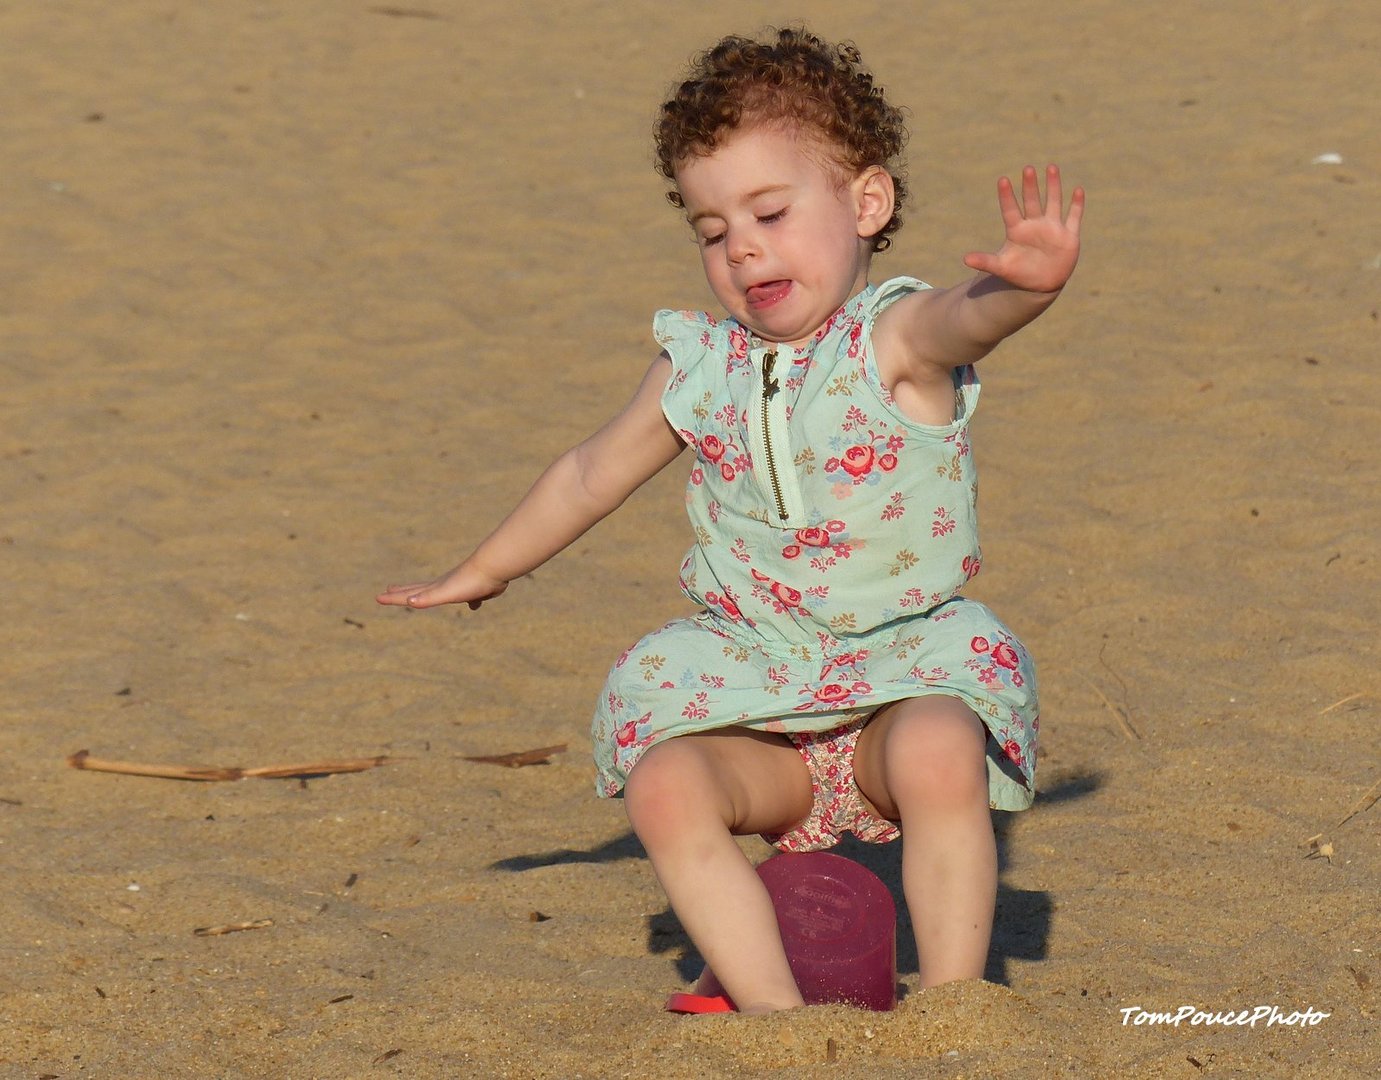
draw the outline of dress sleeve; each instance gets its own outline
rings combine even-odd
[[[701,394],[697,372],[711,351],[715,327],[715,321],[705,312],[661,310],[653,318],[653,336],[671,362],[673,373],[662,396],[662,409],[668,421],[691,447],[697,447],[700,425],[695,413],[695,406]]]
[[[882,383],[871,344],[871,335],[874,321],[878,315],[893,303],[907,295],[933,287],[913,277],[896,277],[878,286],[863,314],[865,334],[869,344],[864,357],[865,375],[868,384],[896,418],[908,427],[921,433],[947,438],[967,426],[976,407],[981,385],[974,365],[964,365],[954,369],[955,399],[955,419],[948,425],[925,425],[910,419],[897,408],[889,391]]]

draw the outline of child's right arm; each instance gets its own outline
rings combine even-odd
[[[543,564],[623,503],[630,494],[674,459],[685,446],[662,412],[660,399],[672,374],[670,361],[663,355],[652,364],[631,402],[600,430],[556,459],[507,517],[463,562],[434,581],[391,586],[375,598],[380,604],[425,608],[447,603],[467,603],[472,609],[504,592],[509,582]]]

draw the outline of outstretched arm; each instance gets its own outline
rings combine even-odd
[[[923,291],[904,298],[879,316],[876,334],[884,344],[877,351],[882,374],[889,386],[899,383],[941,387],[949,394],[951,369],[980,360],[1005,338],[1037,317],[1056,299],[1075,268],[1080,248],[1079,233],[1085,202],[1083,188],[1074,189],[1067,214],[1064,209],[1059,168],[1052,164],[1047,167],[1044,198],[1035,168],[1027,166],[1022,173],[1020,200],[1008,177],[998,182],[998,201],[1005,232],[1004,242],[995,253],[973,252],[963,257],[966,266],[981,272],[972,280],[948,289]]]
[[[659,401],[671,375],[670,361],[664,356],[653,363],[629,405],[593,435],[555,460],[501,524],[458,566],[432,581],[391,586],[375,598],[380,604],[425,608],[447,603],[467,603],[472,609],[504,592],[509,582],[543,564],[623,503],[630,494],[678,455],[684,445],[663,415]]]

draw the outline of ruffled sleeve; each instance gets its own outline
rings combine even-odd
[[[705,312],[661,310],[653,317],[653,337],[671,361],[673,373],[663,394],[661,404],[667,420],[692,448],[698,445],[700,422],[695,413],[695,406],[702,395],[700,370],[713,351],[718,323]]]

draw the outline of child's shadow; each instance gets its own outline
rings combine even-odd
[[[1019,889],[1001,881],[1008,862],[1008,836],[1013,815],[999,812],[993,814],[998,857],[999,877],[993,933],[984,979],[1006,985],[1008,960],[1038,960],[1045,957],[1051,922],[1052,903],[1048,891]],[[897,962],[899,975],[915,974],[919,967],[911,919],[904,900],[901,875],[901,844],[869,845],[849,837],[831,851],[856,861],[877,875],[891,892],[897,907]],[[491,868],[519,872],[543,866],[567,863],[607,862],[646,857],[636,837],[630,831],[603,845],[587,851],[564,849],[539,855],[516,856],[493,863]],[[653,954],[676,953],[676,970],[685,983],[696,979],[705,965],[670,908],[648,917],[648,948]],[[1100,785],[1097,774],[1068,777],[1053,788],[1038,792],[1037,803],[1063,802],[1089,795]]]

